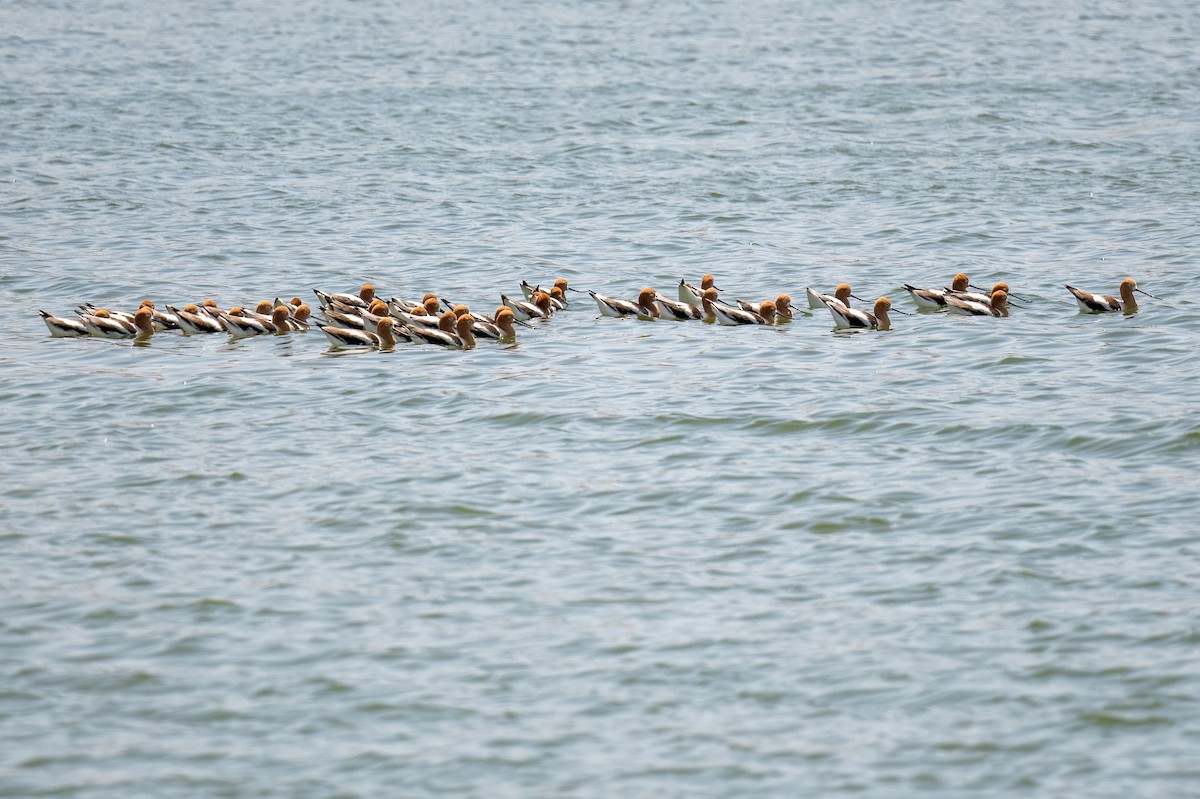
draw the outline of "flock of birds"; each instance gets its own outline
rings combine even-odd
[[[190,335],[225,333],[235,338],[303,332],[315,325],[335,347],[359,347],[390,349],[402,342],[425,343],[460,349],[473,348],[479,339],[515,341],[518,325],[529,326],[530,321],[547,319],[569,306],[568,292],[587,293],[603,317],[634,317],[646,320],[696,320],[723,325],[771,325],[792,320],[796,312],[787,293],[763,302],[723,302],[711,274],[704,275],[698,287],[681,279],[674,299],[648,287],[639,292],[635,300],[618,299],[570,287],[567,280],[559,277],[548,291],[521,281],[522,300],[501,294],[501,304],[490,317],[428,292],[419,303],[396,298],[379,299],[372,284],[364,284],[357,294],[332,293],[314,289],[322,321],[312,321],[312,307],[298,298],[261,302],[252,310],[239,305],[223,311],[213,300],[160,310],[148,299],[132,312],[115,311],[90,305],[80,305],[74,318],[55,316],[43,310],[39,312],[53,337],[145,338],[171,329]],[[1008,317],[1010,304],[1024,301],[1002,281],[986,293],[971,285],[968,276],[959,272],[948,287],[933,289],[903,284],[918,308],[975,316]],[[851,299],[864,301],[852,293],[850,284],[841,282],[830,296],[806,288],[809,309],[828,308],[836,328],[889,330],[891,312],[900,313],[886,296],[876,299],[870,312],[851,306]],[[1067,285],[1082,312],[1137,312],[1135,292],[1154,297],[1138,288],[1133,278],[1125,278],[1119,286],[1119,296],[1095,294]]]

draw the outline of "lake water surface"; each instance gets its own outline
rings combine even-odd
[[[0,12],[0,797],[677,797],[908,796],[1176,797],[1200,795],[1200,532],[1200,372],[1197,362],[1200,221],[1200,11],[1194,3],[714,2],[217,2],[178,4],[12,0]],[[436,293],[489,311],[524,278],[627,296],[712,272],[727,295],[759,300],[852,282],[856,295],[914,309],[901,283],[940,286],[962,270],[979,286],[1005,279],[1028,302],[1007,320],[897,315],[891,332],[836,334],[825,310],[770,329],[600,319],[586,295],[509,346],[486,343],[471,351],[332,352],[319,333],[247,340],[162,334],[147,344],[50,338],[36,311],[214,299],[225,306],[375,283],[384,296]],[[1062,284],[1111,293],[1127,275],[1152,294],[1137,315],[1081,316]]]

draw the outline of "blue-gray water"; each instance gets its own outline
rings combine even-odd
[[[0,15],[0,796],[296,797],[1200,796],[1200,533],[1200,422],[1196,358],[1200,175],[1200,10],[1191,2],[846,2],[298,2],[94,3],[8,0]],[[825,311],[770,330],[600,319],[585,299],[508,347],[332,355],[319,333],[246,341],[161,334],[148,344],[50,338],[35,311],[214,299],[225,305],[375,283],[386,296],[436,292],[489,310],[521,281],[569,280],[618,297],[713,272],[727,293],[757,300],[849,280],[859,295],[913,309],[902,282],[940,286],[961,269],[982,286],[1003,279],[1030,302],[1007,320],[898,315],[892,332],[834,335]],[[1079,315],[1062,283],[1111,292],[1126,275],[1155,295],[1134,317]]]

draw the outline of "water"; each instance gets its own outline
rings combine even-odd
[[[301,4],[8,3],[0,36],[0,404],[0,796],[412,796],[1186,796],[1200,794],[1200,681],[1195,664],[1200,424],[1195,411],[1200,12],[1188,3],[899,3],[531,2],[406,4],[320,0]],[[216,299],[224,305],[377,283],[385,296],[435,292],[488,309],[522,280],[571,283],[622,297],[713,271],[725,292],[758,300],[842,281],[911,310],[901,282],[940,286],[961,269],[981,286],[1003,279],[1031,302],[1005,320],[899,315],[891,332],[835,335],[825,312],[768,330],[599,319],[585,299],[508,346],[337,355],[315,334],[247,341],[164,335],[146,345],[48,338],[35,309]],[[1111,292],[1126,275],[1155,295],[1136,316],[1079,316],[1062,283]]]

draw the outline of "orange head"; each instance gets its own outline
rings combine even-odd
[[[261,300],[256,307],[255,312],[259,314],[272,314],[274,306],[272,302],[268,300]]]
[[[196,305],[192,304],[187,304],[182,310],[187,313],[195,314],[199,313],[199,309]]]
[[[360,287],[359,298],[368,303],[369,303],[374,299],[375,293],[375,287],[369,283],[365,283]]]
[[[496,310],[494,318],[497,325],[503,327],[512,325],[515,319],[513,311],[508,306],[502,306]]]
[[[556,288],[565,293],[568,287],[568,280],[564,278],[560,278],[555,280],[553,284],[553,288]]]
[[[760,306],[759,314],[767,321],[768,325],[773,322],[777,314],[777,308],[775,303],[771,301],[765,301]]]
[[[381,345],[385,347],[393,347],[396,343],[395,331],[391,318],[380,318],[376,325],[376,332],[380,340]]]
[[[540,291],[534,294],[534,304],[545,313],[549,313],[551,311],[552,299],[550,295],[543,291]]]
[[[134,324],[142,334],[148,334],[154,331],[153,311],[150,307],[142,306],[134,313]]]
[[[293,297],[289,302],[290,305],[294,307],[298,307],[303,304],[304,304],[302,299],[298,297]]]
[[[848,306],[852,291],[851,285],[843,282],[838,284],[835,289],[834,297],[844,304]]]
[[[966,291],[969,285],[969,277],[964,273],[958,273],[953,277],[951,285],[952,290],[957,291]]]
[[[875,302],[873,311],[876,318],[879,329],[884,330],[890,329],[890,319],[888,315],[892,305],[889,299],[885,297],[880,297]]]
[[[271,311],[272,322],[277,326],[283,325],[290,316],[290,310],[284,305],[278,305]]]
[[[714,288],[711,287],[704,290],[701,295],[702,300],[709,302],[715,302],[718,298],[718,291]]]
[[[455,324],[458,319],[463,318],[469,314],[462,317],[458,317],[453,310],[447,310],[438,318],[438,328],[446,332],[453,332],[455,329]]]
[[[440,304],[440,300],[436,297],[429,296],[423,302],[423,307],[425,315],[434,316],[438,315]]]
[[[439,299],[437,295],[433,293],[427,293],[422,296],[421,304],[424,305],[428,304],[431,300],[436,301]]]
[[[551,288],[550,293],[551,297],[560,301],[565,300],[565,295],[563,289],[556,285]]]
[[[470,347],[474,346],[475,341],[472,329],[476,319],[469,313],[457,318],[457,334],[462,339],[465,346]]]
[[[304,303],[302,303],[296,307],[294,313],[294,318],[299,321],[303,322],[307,321],[311,314],[311,307]]]
[[[147,307],[153,309],[156,307],[153,301],[149,299],[145,299],[140,303],[139,307]]]
[[[469,307],[464,304],[460,304],[453,307],[453,312],[456,317],[460,317],[465,314],[469,313]]]

